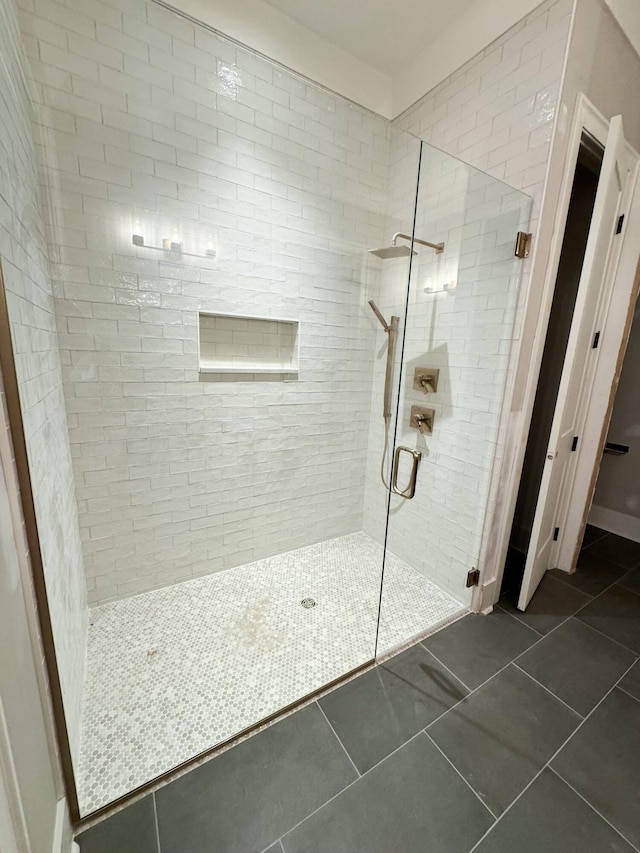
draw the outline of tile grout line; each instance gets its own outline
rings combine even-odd
[[[587,592],[574,584],[570,583],[567,579],[574,577],[578,574],[580,570],[579,568],[572,574],[556,568],[555,570],[566,576],[566,579],[555,574],[551,577],[563,584],[586,595],[590,595],[594,599],[611,588],[613,586],[619,583],[620,580],[625,577],[629,570],[625,570],[625,567],[611,561],[607,561],[617,568],[623,569],[624,573],[617,579],[612,581],[599,592],[594,595]]]
[[[417,738],[422,734],[425,734],[424,730],[421,730],[400,746],[395,749],[390,753],[356,779],[351,782],[326,801],[284,833],[280,840],[281,842],[288,835],[296,829],[303,823],[328,805],[347,790],[366,777],[370,773],[408,744]]]
[[[472,692],[473,688],[471,688],[451,669],[430,649],[426,646],[422,640],[419,644],[431,655],[436,659],[441,666],[445,669],[470,693]],[[470,613],[466,615],[477,615]]]
[[[640,699],[636,696],[632,694],[618,683],[618,684],[615,685],[619,688],[618,689],[637,702],[640,703]]]
[[[503,613],[509,616],[522,625],[537,634],[539,638],[544,638],[546,635],[529,625],[516,614],[512,613],[496,603],[493,607],[496,607]]]
[[[586,622],[581,619],[579,619],[582,625],[589,628],[602,637],[614,643],[622,649],[629,652],[634,655],[638,658],[640,655],[638,652],[623,644],[611,637],[610,636],[594,626]]]
[[[424,732],[429,740],[453,769],[457,775],[461,778],[464,783],[493,818],[495,823],[498,819],[498,817],[488,805],[482,799],[476,790],[471,785],[467,779],[466,779],[447,755],[439,746],[425,729]]]
[[[337,740],[357,775],[359,779],[362,775],[355,764],[353,760],[335,729],[324,710],[318,701],[316,699],[315,703],[327,724]]]
[[[162,853],[161,848],[159,830],[158,815],[156,797],[154,791],[151,795],[152,799],[154,816],[154,820],[156,836],[157,847],[158,853]]]
[[[625,586],[622,582],[626,576],[625,574],[615,585],[619,586],[620,588],[633,595],[640,598],[640,592]],[[636,569],[632,569],[627,574],[631,573],[632,571],[636,571]]]
[[[580,712],[554,693],[551,689],[544,685],[533,676],[514,661],[513,664],[521,673],[525,675],[552,697],[558,701],[569,710],[584,720],[585,715]]]
[[[580,550],[580,553],[586,551],[595,544],[600,541],[611,535],[609,531],[605,531],[602,536],[599,536],[587,545],[583,545]],[[601,527],[597,529],[602,529]]]
[[[590,802],[563,777],[555,768],[548,766],[548,769],[564,784],[571,790],[618,835],[635,851],[640,852],[635,844],[629,841],[629,839],[614,825]]]
[[[278,838],[261,851],[261,853],[268,853],[273,847],[279,846],[281,853],[284,853],[284,849],[282,843],[282,839]]]
[[[616,687],[618,682],[616,682],[607,692],[584,719],[578,725],[575,729],[560,746],[550,757],[545,764],[509,805],[502,814],[494,826],[489,829],[476,843],[468,853],[473,853],[481,842],[492,830],[497,824],[513,807],[544,771],[577,733],[579,731]],[[631,664],[621,676],[619,682],[625,676],[634,664]]]

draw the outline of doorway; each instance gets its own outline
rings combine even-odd
[[[529,434],[523,466],[502,585],[503,590],[519,588],[522,581],[545,464],[545,457],[549,441],[585,256],[604,153],[604,147],[588,133],[583,132],[576,165],[552,305]]]

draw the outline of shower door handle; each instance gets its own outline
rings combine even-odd
[[[406,499],[412,499],[415,494],[418,467],[422,456],[421,451],[413,450],[404,446],[398,446],[395,451],[394,458],[392,481],[392,492]],[[400,455],[403,451],[409,453],[412,457],[412,466],[408,486],[403,490],[399,489],[397,482],[398,476]]]

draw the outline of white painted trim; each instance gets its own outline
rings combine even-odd
[[[611,533],[617,534],[633,541],[640,542],[640,518],[639,518],[593,504],[591,508],[588,520],[588,523]]]

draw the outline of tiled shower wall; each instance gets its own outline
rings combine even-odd
[[[38,168],[33,142],[29,91],[24,72],[24,57],[17,24],[17,13],[12,0],[0,2],[0,112],[0,251],[9,312],[23,417],[55,645],[72,751],[75,755],[78,747],[86,650],[86,597],[59,355],[43,225],[38,208]],[[33,40],[26,39],[27,50],[33,50]]]
[[[92,602],[132,594],[361,529],[373,354],[379,342],[365,299],[376,293],[376,268],[365,260],[367,248],[382,241],[390,128],[387,122],[309,85],[150,2],[110,0],[104,2],[24,0],[23,26],[34,60],[56,308],[89,597]],[[204,376],[197,373],[197,310],[206,310],[291,319],[300,321],[300,372],[297,381],[261,376]],[[156,246],[165,238],[179,239],[196,258],[131,246],[134,231]],[[216,248],[216,259],[203,257],[207,246]]]

